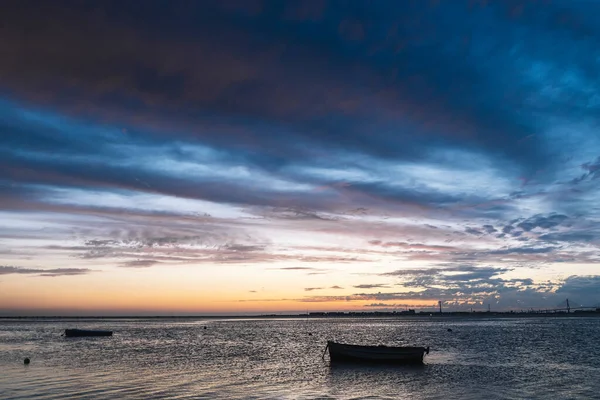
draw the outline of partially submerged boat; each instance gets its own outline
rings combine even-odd
[[[429,354],[429,347],[409,347],[371,346],[354,345],[338,343],[332,341],[328,341],[325,351],[329,350],[330,358],[332,362],[349,362],[372,363],[421,364],[425,354]]]
[[[93,330],[73,329],[66,329],[64,335],[66,337],[84,337],[107,336],[112,336],[114,331],[102,330]]]

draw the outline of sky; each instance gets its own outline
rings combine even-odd
[[[3,5],[0,28],[0,315],[176,315],[432,309],[441,301],[447,310],[520,310],[562,307],[568,297],[571,307],[600,305],[600,57],[599,2],[580,0],[550,1],[486,1],[482,0],[356,1],[54,1],[12,1]]]

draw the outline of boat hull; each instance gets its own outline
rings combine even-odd
[[[65,336],[68,337],[85,337],[108,336],[112,336],[113,332],[112,331],[100,330],[92,330],[70,329],[66,329],[65,332]]]
[[[331,362],[338,362],[369,363],[402,364],[422,364],[425,353],[428,353],[428,348],[420,347],[398,347],[376,346],[365,346],[342,344],[329,341],[328,346]]]

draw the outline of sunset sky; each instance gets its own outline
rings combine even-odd
[[[3,2],[0,24],[0,315],[173,315],[432,308],[441,299],[446,309],[522,309],[559,306],[569,297],[572,306],[600,304],[600,56],[600,2],[579,0],[547,1],[422,0],[416,1],[14,1]]]

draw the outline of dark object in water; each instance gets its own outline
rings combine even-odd
[[[24,360],[24,364],[26,365],[30,364],[30,360],[29,358],[25,358]]]
[[[429,347],[399,347],[377,346],[365,346],[344,344],[328,341],[327,346],[325,350],[329,349],[330,358],[332,362],[342,361],[345,362],[380,363],[413,364],[421,364],[425,353],[429,354]]]
[[[64,335],[67,337],[83,337],[106,336],[112,336],[113,332],[112,331],[102,330],[92,330],[72,329],[66,329]]]
[[[448,332],[452,332],[452,329],[450,328],[447,329]]]

